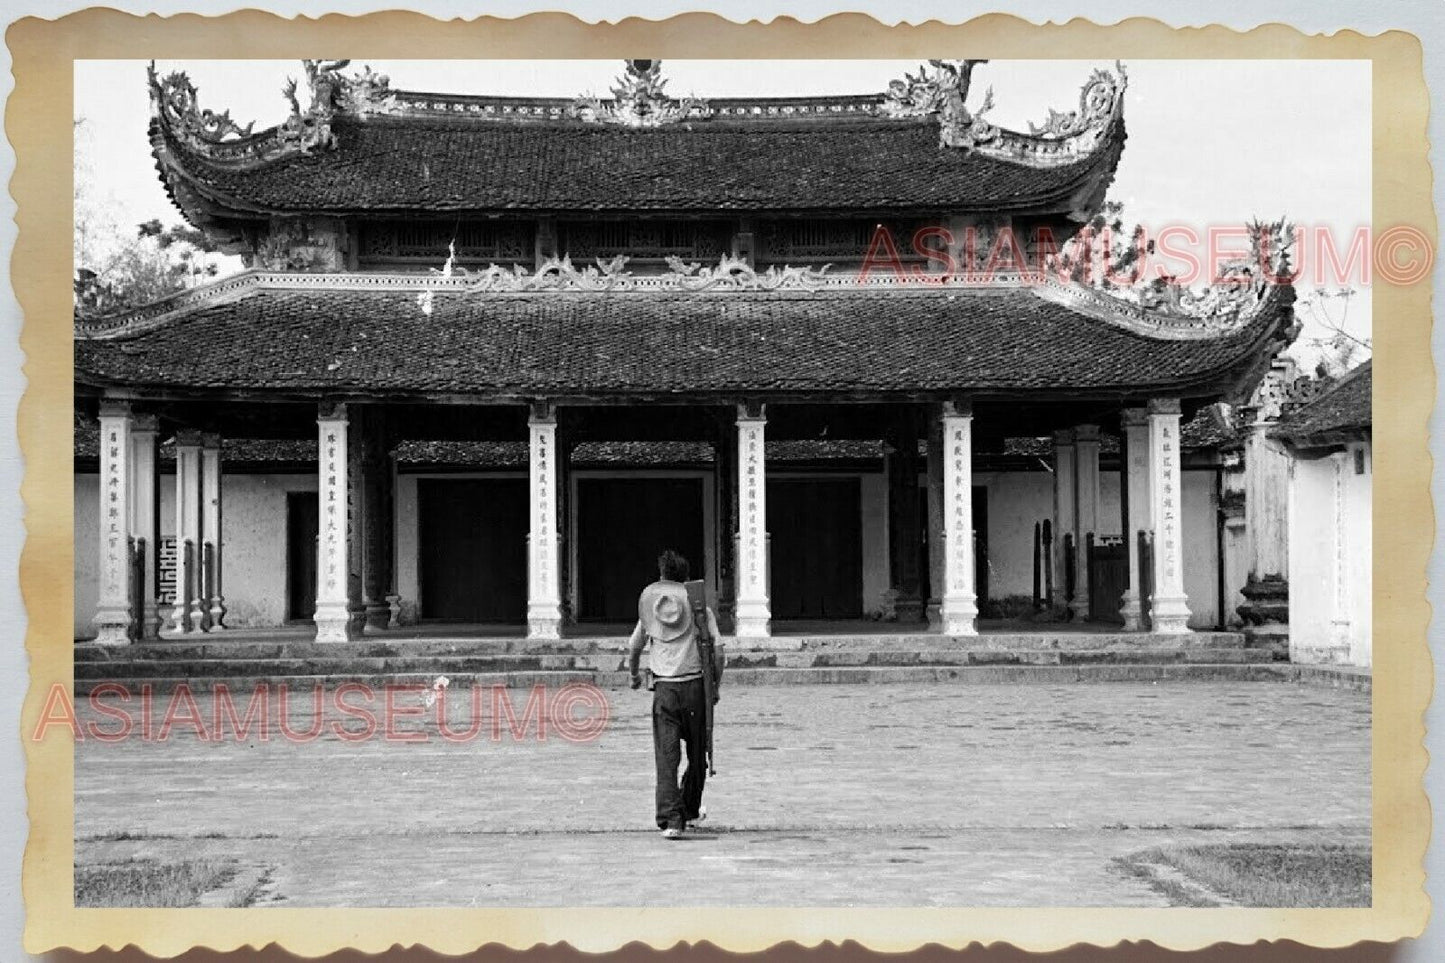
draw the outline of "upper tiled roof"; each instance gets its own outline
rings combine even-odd
[[[640,130],[575,123],[525,124],[428,117],[337,119],[333,124],[337,147],[247,168],[217,166],[162,132],[161,168],[169,182],[180,181],[219,208],[272,213],[545,212],[908,211],[927,212],[1064,207],[1081,185],[1110,176],[1120,151],[1106,149],[1067,164],[1043,169],[938,146],[937,126],[916,121],[820,122],[706,122]]]
[[[1366,361],[1348,373],[1335,385],[1313,400],[1282,418],[1272,433],[1299,447],[1320,447],[1340,444],[1344,441],[1368,437],[1372,426],[1372,361]]]
[[[255,134],[199,107],[197,91],[183,73],[152,77],[152,144],[161,175],[183,211],[204,217],[280,214],[579,212],[858,212],[1089,211],[1100,202],[1122,151],[1124,72],[1094,71],[1073,113],[1051,112],[1043,128],[1028,134],[999,129],[964,107],[972,67],[940,63],[876,95],[675,101],[663,92],[655,63],[634,61],[611,99],[507,98],[393,91],[385,77],[343,74],[339,65],[307,61],[312,106],[276,127]]]
[[[495,399],[547,396],[690,397],[743,393],[771,397],[846,392],[875,396],[928,392],[1066,394],[1119,397],[1167,391],[1192,397],[1215,395],[1259,358],[1290,321],[1291,289],[1274,287],[1242,327],[1220,336],[1184,339],[1140,333],[1025,288],[844,288],[813,291],[490,293],[436,291],[430,314],[421,310],[415,290],[272,287],[235,283],[224,296],[196,298],[171,313],[95,336],[78,329],[75,349],[76,379],[93,384],[195,390],[274,390],[313,395],[406,395],[468,394]]]

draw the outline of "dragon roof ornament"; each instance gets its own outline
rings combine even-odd
[[[182,70],[161,77],[157,73],[153,61],[148,68],[153,117],[186,146],[217,162],[245,166],[336,146],[331,124],[338,112],[360,117],[397,112],[401,109],[387,77],[366,67],[357,75],[342,74],[350,60],[302,60],[310,99],[304,110],[297,95],[298,84],[292,77],[281,91],[291,104],[291,114],[280,126],[252,135],[253,124],[238,125],[228,113],[199,109],[196,87]]]
[[[705,100],[690,97],[674,100],[665,90],[667,81],[661,77],[661,60],[649,59],[626,60],[626,69],[611,89],[612,99],[606,101],[590,95],[578,96],[568,110],[569,115],[584,122],[618,124],[633,127],[654,127],[689,119],[701,119],[712,116],[712,111]]]
[[[965,149],[1033,166],[1050,166],[1073,162],[1097,149],[1121,113],[1128,77],[1122,63],[1116,62],[1117,74],[1097,68],[1082,89],[1077,111],[1059,112],[1051,109],[1043,127],[1031,125],[1029,134],[1003,129],[983,119],[994,104],[992,87],[987,90],[980,106],[972,112],[966,105],[974,68],[987,60],[931,60],[912,73],[890,83],[879,110],[883,116],[898,119],[936,117],[940,130],[940,147]]]

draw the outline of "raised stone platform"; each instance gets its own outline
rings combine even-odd
[[[282,631],[115,646],[82,643],[75,646],[75,689],[83,694],[108,681],[134,691],[144,684],[164,692],[184,683],[200,691],[222,684],[236,690],[262,684],[304,687],[353,681],[373,685],[429,685],[443,675],[454,685],[557,686],[580,681],[611,688],[627,686],[626,637],[610,635],[535,642],[513,637],[370,638],[346,643],[318,643],[297,632]],[[1274,654],[1246,647],[1240,634],[1215,632],[1180,635],[1067,631],[1004,632],[958,637],[919,633],[790,636],[787,648],[727,646],[727,684],[762,684],[942,682],[983,683],[1138,681],[1172,679],[1286,679]]]

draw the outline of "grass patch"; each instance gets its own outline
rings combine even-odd
[[[1367,847],[1327,844],[1288,845],[1243,843],[1153,848],[1114,860],[1124,871],[1141,878],[1177,905],[1205,906],[1219,903],[1201,896],[1198,890],[1161,876],[1154,866],[1170,867],[1186,879],[1234,904],[1253,907],[1371,907],[1371,853]]]
[[[152,859],[133,859],[119,862],[75,866],[75,905],[81,907],[194,907],[204,894],[223,886],[233,879],[237,872],[234,864],[226,861],[200,859],[166,864]]]

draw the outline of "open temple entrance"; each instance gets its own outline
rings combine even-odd
[[[418,484],[420,616],[425,619],[468,622],[517,623],[525,621],[527,602],[527,565],[528,487],[526,478],[497,478],[489,479],[419,479]]]
[[[858,619],[863,615],[860,483],[856,477],[770,480],[767,490],[767,510],[771,547],[771,600],[774,619]]]
[[[704,549],[704,491],[702,478],[577,478],[578,618],[590,621],[631,622],[637,618],[637,597],[642,588],[657,578],[657,557],[669,548],[687,557],[694,578],[704,578],[707,570]]]

